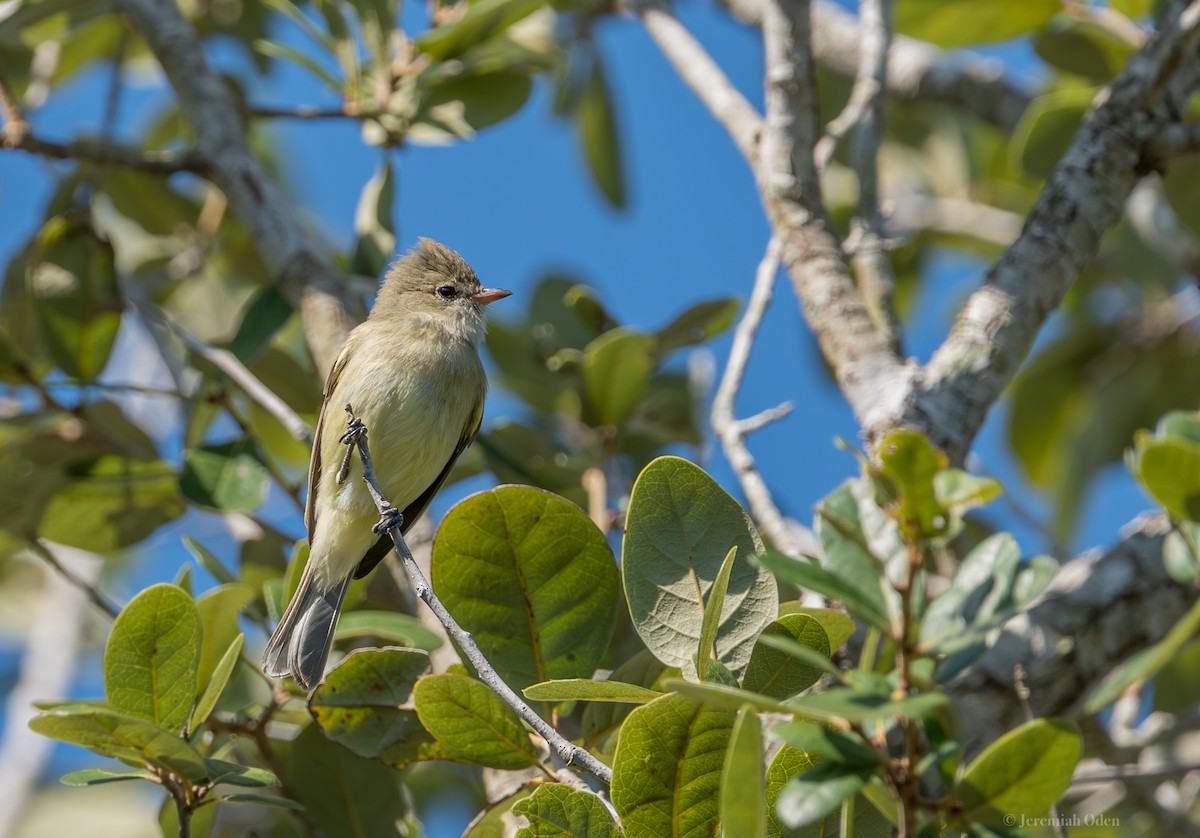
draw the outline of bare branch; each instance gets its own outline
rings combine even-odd
[[[81,139],[66,144],[40,139],[27,131],[22,133],[8,133],[9,123],[2,144],[4,148],[20,151],[52,159],[84,161],[100,165],[130,168],[149,173],[167,175],[185,171],[200,174],[207,170],[203,160],[193,152],[155,151],[142,151],[111,144]]]
[[[91,602],[111,619],[115,619],[121,609],[113,603],[95,588],[92,581],[85,576],[76,573],[59,560],[54,549],[48,546],[39,539],[28,543],[32,552],[45,562],[61,577],[84,593]]]
[[[745,438],[748,433],[765,424],[765,420],[737,421],[735,404],[759,327],[772,297],[772,289],[780,267],[780,247],[778,239],[772,237],[757,271],[754,287],[744,313],[734,332],[733,343],[725,371],[713,400],[711,424],[738,479],[753,515],[775,548],[789,556],[798,557],[805,552],[807,546],[799,539],[778,508],[746,445]],[[776,408],[770,412],[770,421],[781,417],[792,410],[790,404],[783,410]]]
[[[962,198],[907,195],[893,201],[888,220],[888,230],[893,236],[903,231],[930,230],[951,235],[961,236],[1006,247],[1012,244],[1020,233],[1025,219],[1017,213]]]
[[[330,119],[362,119],[364,114],[350,112],[343,107],[323,108],[312,105],[299,105],[291,108],[262,106],[249,106],[246,110],[246,114],[252,118],[275,119],[321,120]]]
[[[954,461],[961,461],[990,409],[1023,361],[1047,316],[1055,309],[1079,272],[1094,256],[1105,233],[1121,218],[1126,200],[1140,175],[1145,145],[1166,119],[1165,95],[1176,97],[1191,92],[1200,76],[1200,62],[1188,61],[1200,40],[1200,0],[1185,6],[1175,3],[1162,28],[1130,62],[1126,71],[1103,91],[1037,201],[1020,236],[992,268],[986,282],[964,305],[946,342],[937,350],[926,369],[920,392],[904,413],[867,429],[869,438],[898,423],[925,428]]]
[[[356,445],[363,468],[363,479],[383,520],[390,519],[396,523],[386,530],[392,540],[411,587],[437,617],[476,671],[481,682],[485,684],[527,724],[542,737],[553,751],[568,767],[581,769],[607,785],[611,784],[612,771],[586,750],[571,743],[531,708],[506,684],[483,654],[470,633],[463,629],[441,603],[410,551],[401,533],[397,511],[384,496],[373,468],[366,431],[354,433],[356,428],[364,428],[347,405],[352,433],[347,434],[348,444]]]
[[[659,2],[647,2],[634,6],[648,32],[685,82],[727,131],[742,154],[753,167],[757,162],[759,137],[763,120],[754,108],[733,85],[700,44],[666,6]]]
[[[180,109],[196,135],[195,153],[205,162],[213,180],[229,198],[230,206],[250,232],[262,260],[286,297],[302,312],[308,341],[319,370],[324,373],[332,364],[350,327],[355,304],[338,270],[312,246],[290,202],[249,147],[239,112],[223,82],[210,66],[194,30],[182,16],[174,0],[117,0],[116,7],[125,15],[156,56],[177,94]]]

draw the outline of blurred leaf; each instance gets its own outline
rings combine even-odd
[[[492,72],[451,78],[428,86],[424,89],[418,110],[408,135],[413,143],[441,144],[460,138],[468,138],[478,131],[507,119],[522,108],[532,92],[532,80],[524,72]]]
[[[198,682],[206,685],[197,701],[188,723],[188,730],[192,732],[207,720],[228,683],[234,668],[239,660],[245,636],[239,633],[223,655],[216,663],[209,678]]]
[[[618,573],[605,538],[582,510],[560,497],[531,487],[505,486],[472,496],[454,507],[444,518],[433,545],[432,581],[448,610],[472,634],[497,671],[516,689],[553,678],[589,677],[596,668],[611,636],[619,598]]]
[[[175,585],[157,584],[143,591],[126,605],[114,622],[104,653],[104,675],[106,698],[114,710],[147,720],[175,732],[182,731],[186,725],[198,692],[197,679],[203,632],[199,613],[192,598]]]
[[[664,675],[679,676],[678,670],[667,668],[647,650],[642,649],[614,670],[609,677],[609,681],[637,685],[660,692],[657,687]],[[584,708],[581,718],[582,734],[589,740],[602,738],[617,727],[633,708],[623,703],[609,702],[590,702]]]
[[[626,186],[616,114],[601,57],[598,51],[593,58],[590,77],[576,104],[575,117],[583,152],[593,179],[611,206],[620,209],[626,206]]]
[[[896,4],[895,23],[897,32],[944,47],[957,47],[1005,41],[1035,31],[1051,19],[1061,8],[1060,0],[1027,0],[1015,5],[1005,0],[901,0]]]
[[[936,475],[949,464],[944,453],[934,447],[925,434],[909,428],[901,428],[888,432],[880,443],[878,453],[879,465],[867,466],[876,487],[876,499],[881,507],[887,508],[911,540],[925,540],[945,534],[950,524],[949,513],[940,502],[935,489]]]
[[[217,796],[213,799],[223,802],[248,803],[296,810],[305,808],[303,804],[283,797],[249,793],[234,793]]]
[[[774,725],[770,729],[770,734],[811,757],[856,767],[873,767],[881,764],[878,754],[852,736],[817,723],[806,721],[793,721]]]
[[[653,368],[654,338],[621,328],[617,328],[605,333],[590,343],[584,350],[582,370],[587,409],[586,420],[591,425],[620,425],[627,420],[644,394]]]
[[[344,87],[344,83],[318,60],[306,52],[275,40],[263,38],[253,41],[252,46],[254,51],[268,58],[289,61],[306,70],[322,82],[332,91],[341,92]]]
[[[395,221],[393,208],[395,203],[395,180],[390,157],[385,157],[380,167],[366,183],[360,195],[355,217],[354,227],[357,238],[351,262],[351,270],[355,273],[375,278],[382,274],[392,259],[396,249]]]
[[[817,565],[805,560],[792,558],[773,552],[768,552],[758,557],[758,562],[781,580],[793,583],[806,590],[818,593],[830,599],[842,602],[851,613],[883,632],[890,632],[890,623],[879,602],[873,598],[874,585],[868,583],[862,589]]]
[[[621,565],[624,587],[634,625],[650,651],[668,666],[690,667],[703,620],[704,601],[730,548],[736,545],[740,559],[734,562],[716,641],[723,663],[737,675],[749,661],[756,636],[776,615],[778,597],[773,577],[748,559],[762,550],[761,540],[741,506],[698,466],[677,457],[660,457],[647,466],[637,478],[630,497]]]
[[[643,704],[660,697],[663,693],[639,685],[610,680],[566,679],[542,682],[526,688],[523,693],[527,699],[535,701],[593,701]]]
[[[1061,70],[1081,76],[1097,83],[1106,83],[1120,72],[1135,51],[1132,45],[1101,24],[1069,15],[1057,15],[1033,40],[1034,51],[1049,64]]]
[[[460,758],[486,767],[511,770],[518,770],[538,765],[540,760],[517,716],[501,699],[484,684],[468,676],[447,673],[421,678],[414,691],[417,712],[421,722],[446,750]]]
[[[1170,713],[1179,713],[1191,707],[1195,702],[1195,697],[1200,694],[1200,641],[1193,640],[1185,645],[1157,674],[1154,683],[1153,706],[1155,710]]]
[[[459,56],[471,47],[501,33],[542,6],[546,0],[476,0],[460,18],[452,22],[426,31],[415,41],[418,49],[436,59],[442,60]]]
[[[907,572],[908,554],[899,526],[891,516],[877,505],[873,488],[867,480],[853,479],[845,482],[818,503],[813,529],[821,549],[821,567],[839,579],[841,585],[857,591],[857,599],[869,604],[873,613],[881,614],[898,626],[900,610],[899,598],[889,580],[888,571],[898,565],[902,574]],[[867,612],[858,613],[851,611],[867,620]]]
[[[249,511],[257,508],[265,501],[269,482],[267,470],[256,455],[256,445],[251,439],[241,439],[234,442],[188,449],[184,453],[184,467],[179,482],[183,495],[193,502],[225,511]]]
[[[823,762],[792,779],[780,790],[776,806],[782,823],[790,827],[806,826],[837,811],[843,802],[861,791],[872,773],[872,769]]]
[[[329,673],[308,699],[309,712],[326,736],[362,757],[377,757],[391,746],[424,732],[414,710],[402,706],[410,703],[414,684],[430,668],[428,655],[417,650],[393,648],[356,650]]]
[[[1200,418],[1195,414],[1176,412],[1163,418],[1154,432],[1138,431],[1134,438],[1134,447],[1128,458],[1130,469],[1155,500],[1163,506],[1173,518],[1188,521],[1200,521],[1200,442],[1195,440],[1200,434],[1188,425],[1200,426]]]
[[[118,285],[112,246],[86,222],[59,217],[50,220],[40,232],[28,266],[28,282],[43,337],[54,363],[67,374],[85,381],[94,380],[104,368],[115,344],[124,304]]]
[[[740,302],[734,298],[719,298],[694,304],[657,332],[655,336],[658,342],[657,352],[661,356],[681,348],[700,344],[726,331],[733,323],[740,308]]]
[[[104,769],[90,768],[70,772],[60,777],[60,782],[64,785],[72,787],[83,787],[111,782],[131,780],[150,780],[154,779],[154,774],[147,770],[129,770],[117,772]]]
[[[541,783],[531,782],[523,785],[515,792],[491,803],[476,815],[462,834],[462,838],[507,838],[511,833],[512,809],[516,803],[529,797],[533,792],[542,787]]]
[[[481,434],[472,447],[481,450],[497,481],[501,483],[524,483],[554,492],[577,504],[587,504],[587,497],[583,487],[582,474],[591,465],[586,455],[568,453],[549,433],[520,423],[510,422],[493,426]]]
[[[1184,584],[1190,584],[1200,578],[1200,526],[1186,521],[1178,522],[1170,533],[1166,535],[1163,546],[1163,561],[1168,574],[1174,580]]]
[[[1106,676],[1099,686],[1095,688],[1084,703],[1084,712],[1095,713],[1117,700],[1127,689],[1148,679],[1174,659],[1180,652],[1200,631],[1200,602],[1196,602],[1189,610],[1158,643],[1140,651],[1119,665]]]
[[[197,782],[206,779],[208,772],[202,757],[193,747],[173,733],[149,722],[101,706],[89,705],[64,705],[34,717],[29,723],[30,729],[48,737],[84,747],[104,756],[111,756],[133,765],[147,765]]]
[[[183,535],[182,540],[186,549],[206,571],[212,575],[221,585],[237,585],[237,579],[208,548],[188,535]]]
[[[611,798],[627,835],[633,838],[644,836],[716,834],[719,815],[720,778],[726,750],[735,719],[735,711],[699,704],[682,695],[668,695],[632,710],[622,727],[614,759]]]
[[[1013,134],[1010,149],[1013,167],[1032,178],[1047,179],[1069,146],[1085,113],[1096,96],[1097,89],[1089,87],[1067,87],[1038,96],[1026,107]]]
[[[353,638],[373,637],[383,641],[424,650],[430,652],[440,647],[443,641],[439,635],[422,625],[418,618],[403,613],[361,610],[344,613],[339,620],[335,633],[335,641]]]
[[[954,792],[964,806],[960,818],[999,827],[1007,823],[1003,815],[1031,818],[1040,816],[1066,791],[1083,748],[1082,738],[1075,723],[1065,718],[1033,720],[1009,732],[994,742],[969,765]]]
[[[720,819],[724,835],[751,838],[764,838],[767,829],[766,786],[763,763],[763,744],[760,718],[750,707],[743,707],[738,713],[725,757],[721,780]]]
[[[237,333],[227,348],[242,361],[247,362],[258,356],[279,330],[295,312],[291,304],[275,284],[268,284],[255,293],[246,307]]]
[[[786,636],[828,658],[831,652],[829,639],[824,630],[816,620],[806,615],[795,614],[781,617],[765,627],[756,644],[746,669],[742,684],[745,689],[776,698],[785,698],[798,694],[818,681],[823,671],[789,656],[785,653],[762,642],[764,636]]]
[[[378,761],[358,757],[345,748],[327,739],[316,725],[309,725],[292,741],[274,743],[281,765],[293,791],[321,832],[328,835],[346,835],[348,825],[353,825],[353,838],[395,838],[398,824],[409,814],[408,800],[401,773]]]
[[[240,632],[239,627],[240,614],[255,600],[255,591],[247,585],[237,583],[219,585],[198,598],[196,605],[203,629],[202,651],[198,669],[198,682],[201,690],[205,690],[218,664]]]
[[[213,785],[222,784],[248,788],[261,788],[279,786],[281,781],[275,774],[268,770],[261,768],[243,765],[215,758],[206,758],[204,761],[206,766],[208,779]]]
[[[531,796],[516,802],[512,808],[514,814],[528,819],[529,825],[516,830],[516,838],[556,838],[561,835],[570,838],[605,838],[619,833],[603,802],[597,795],[559,783],[546,783],[539,786]]]
[[[866,723],[898,716],[913,718],[922,718],[934,715],[950,707],[949,697],[944,692],[915,693],[895,700],[890,694],[867,689],[835,687],[819,693],[808,694],[788,701],[787,706],[796,713],[817,721],[837,719],[853,723]]]

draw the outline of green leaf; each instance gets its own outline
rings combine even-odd
[[[288,778],[291,790],[302,803],[321,834],[349,838],[396,838],[398,823],[409,815],[408,794],[403,781],[404,775],[379,761],[364,759],[326,738],[316,725],[308,725],[293,741],[274,743],[284,775]]]
[[[945,534],[950,526],[949,511],[940,503],[935,490],[936,475],[949,464],[944,453],[934,447],[926,435],[913,429],[901,428],[888,433],[880,443],[878,453],[879,465],[868,466],[877,486],[876,498],[881,507],[887,508],[908,537],[916,540],[929,539]]]
[[[58,217],[50,220],[40,232],[28,265],[28,283],[30,296],[35,305],[41,332],[54,363],[68,375],[87,381],[94,380],[104,368],[115,344],[124,304],[118,285],[112,246],[85,219]]]
[[[749,661],[757,635],[775,616],[778,598],[775,582],[768,572],[747,559],[762,550],[760,539],[741,506],[699,467],[678,457],[660,457],[644,468],[633,487],[628,510],[621,566],[625,591],[634,625],[649,650],[665,664],[689,669],[703,623],[704,601],[730,548],[736,545],[740,559],[734,562],[716,643],[721,662],[738,675]]]
[[[364,758],[377,757],[392,746],[421,736],[424,732],[415,711],[402,705],[409,705],[415,682],[429,669],[429,656],[424,652],[410,649],[385,648],[356,650],[330,672],[308,699],[307,709],[326,736]]]
[[[1131,43],[1106,26],[1090,20],[1085,20],[1069,15],[1058,15],[1033,40],[1034,51],[1049,64],[1063,71],[1081,76],[1095,83],[1106,83],[1122,70],[1135,49]]]
[[[821,567],[841,579],[843,584],[858,591],[857,599],[871,603],[872,610],[889,616],[894,626],[899,624],[900,605],[898,596],[889,581],[888,568],[894,564],[907,567],[907,549],[899,526],[877,503],[874,488],[868,480],[854,479],[846,481],[819,502],[814,520],[814,533],[820,545]]]
[[[542,6],[546,0],[479,0],[470,6],[462,17],[450,23],[428,30],[417,39],[416,44],[418,49],[434,58],[443,60],[459,56],[471,47],[504,31]]]
[[[611,206],[620,209],[626,206],[626,190],[621,147],[614,105],[601,58],[598,52],[593,56],[589,80],[576,104],[575,117],[583,152],[593,179]]]
[[[529,76],[522,72],[490,72],[456,76],[425,86],[417,113],[407,135],[410,141],[417,144],[441,145],[459,138],[469,138],[482,129],[501,122],[521,109],[531,96],[533,84]]]
[[[766,784],[763,765],[763,744],[760,718],[751,707],[743,707],[738,713],[725,756],[721,782],[720,807],[720,820],[725,835],[749,838],[764,838],[767,829]]]
[[[1010,155],[1014,168],[1033,178],[1044,179],[1050,176],[1055,166],[1068,148],[1084,116],[1098,92],[1095,88],[1067,87],[1037,97],[1027,106],[1013,134],[1010,146]]]
[[[256,454],[256,445],[251,439],[242,439],[231,443],[187,449],[184,453],[184,468],[180,478],[180,488],[184,496],[196,503],[225,511],[251,511],[265,502],[270,477]]]
[[[1061,10],[1060,0],[1024,0],[1016,5],[1006,0],[899,0],[895,10],[895,24],[897,32],[944,47],[958,47],[1004,41],[1034,32]]]
[[[816,683],[824,670],[797,659],[776,648],[763,643],[763,637],[778,636],[789,638],[827,659],[831,653],[830,642],[824,630],[816,620],[806,615],[796,614],[782,617],[765,628],[757,641],[741,683],[745,689],[776,698],[786,698],[797,694]]]
[[[608,542],[583,511],[564,499],[533,487],[504,486],[467,498],[446,514],[432,547],[432,581],[444,604],[477,643],[501,676],[516,689],[551,679],[592,676],[612,633],[619,598],[618,575]]]
[[[326,84],[333,91],[341,91],[344,86],[343,82],[325,68],[322,63],[306,53],[300,50],[275,40],[263,39],[257,39],[251,44],[254,51],[269,58],[280,59],[292,62],[311,73]]]
[[[718,298],[694,304],[655,333],[658,355],[663,356],[678,349],[701,344],[726,331],[733,323],[740,308],[739,300],[732,298]]]
[[[1066,791],[1083,748],[1082,737],[1075,723],[1065,718],[1036,719],[1022,725],[994,742],[968,766],[955,791],[955,795],[963,804],[961,819],[1000,827],[1012,821],[1002,815],[1031,818],[1040,816]]]
[[[273,773],[265,769],[240,764],[214,758],[206,758],[204,762],[207,770],[209,781],[214,785],[223,784],[249,788],[259,788],[279,786],[281,780]]]
[[[156,461],[143,461],[112,454],[72,464],[66,471],[71,481],[50,498],[42,512],[38,528],[39,535],[50,540],[95,552],[108,552],[137,544],[162,525],[179,517],[185,508],[179,494],[176,474],[167,463]]]
[[[822,692],[803,696],[791,700],[786,703],[788,710],[818,720],[837,719],[852,723],[866,723],[894,717],[922,718],[941,712],[950,707],[950,700],[944,692],[934,692],[913,694],[899,699],[892,699],[890,694],[861,689],[836,687]]]
[[[515,792],[492,803],[476,814],[463,833],[462,838],[507,838],[511,833],[512,809],[516,803],[527,798],[544,784],[532,782],[520,786]]]
[[[872,774],[872,769],[827,763],[821,763],[788,781],[779,794],[776,806],[779,818],[784,825],[794,828],[810,824],[833,813],[840,808],[842,803],[860,792]]]
[[[87,748],[101,755],[114,757],[132,765],[147,765],[193,781],[205,780],[208,772],[201,755],[189,744],[170,731],[136,717],[93,705],[64,705],[34,717],[29,724],[31,729],[45,736]]]
[[[266,285],[255,293],[245,308],[238,332],[228,346],[229,351],[245,363],[254,360],[291,317],[295,310],[276,284]]]
[[[430,652],[440,647],[443,641],[439,635],[422,625],[416,617],[404,613],[366,610],[344,613],[339,620],[335,633],[335,640],[371,637],[393,644],[416,648]]]
[[[1148,679],[1174,659],[1180,652],[1200,631],[1200,602],[1196,602],[1189,610],[1159,642],[1137,653],[1114,669],[1088,697],[1084,705],[1085,712],[1095,713],[1117,700],[1127,689]]]
[[[663,678],[662,688],[683,695],[694,701],[718,708],[722,708],[736,712],[746,704],[764,712],[779,713],[787,713],[792,712],[789,706],[783,702],[730,685],[710,682],[695,682],[673,677]]]
[[[486,767],[511,770],[519,770],[540,764],[539,758],[517,716],[501,699],[484,684],[468,676],[447,673],[421,678],[414,691],[417,712],[421,722],[446,750],[460,758]]]
[[[731,547],[722,563],[715,579],[708,592],[707,600],[704,607],[696,663],[699,680],[706,680],[709,661],[720,662],[715,646],[715,642],[730,575],[737,552],[736,545]]]
[[[532,795],[516,802],[512,807],[513,814],[528,818],[529,826],[517,829],[516,838],[556,838],[561,835],[570,838],[607,838],[618,833],[611,816],[598,796],[560,783],[546,783],[539,786]]]
[[[959,469],[947,468],[939,471],[934,477],[934,487],[937,501],[958,518],[971,509],[987,504],[999,497],[1003,492],[1003,485],[993,478],[976,476]]]
[[[653,355],[655,345],[653,337],[622,328],[617,328],[606,332],[591,342],[584,350],[582,368],[585,399],[585,420],[592,425],[610,425],[619,426],[631,416],[644,395],[654,366]]]
[[[828,637],[831,650],[836,650],[852,636],[856,628],[853,618],[838,610],[827,608],[813,608],[804,606],[798,601],[780,603],[779,611],[780,617],[792,614],[801,614],[809,616],[818,622]]]
[[[237,583],[237,579],[208,548],[188,535],[183,535],[182,540],[187,551],[196,559],[198,563],[223,585],[232,585]]]
[[[184,592],[174,585],[158,584],[143,591],[126,605],[115,621],[104,652],[104,675],[106,698],[113,709],[154,723],[175,732],[184,730],[197,694],[197,673],[201,654],[202,626],[195,602]]]
[[[802,835],[806,838],[824,838],[834,833],[823,830],[810,833],[791,829],[785,826],[780,818],[777,806],[779,795],[790,780],[813,767],[817,763],[812,757],[803,751],[784,743],[771,761],[766,771],[766,798],[768,818],[767,831],[768,838],[781,838],[786,835],[790,838],[797,838]]]
[[[250,803],[294,810],[301,810],[305,808],[304,804],[283,797],[250,793],[233,793],[215,796],[214,800],[222,802],[245,803]]]
[[[664,835],[692,836],[711,835],[716,832],[719,816],[720,776],[735,717],[734,711],[699,704],[681,695],[668,695],[633,710],[622,727],[614,758],[611,797],[627,836],[631,838],[658,838]]]
[[[535,701],[592,701],[643,704],[662,696],[662,692],[634,684],[624,683],[612,680],[567,679],[549,681],[533,685],[522,691],[527,699]]]
[[[1135,437],[1133,454],[1131,458],[1131,469],[1153,498],[1165,508],[1174,518],[1187,521],[1200,521],[1200,445],[1177,437],[1164,439],[1156,438],[1145,432],[1139,432]]]
[[[871,767],[881,764],[877,753],[851,736],[817,723],[805,721],[794,721],[774,725],[770,729],[771,735],[813,757],[855,767]]]
[[[206,683],[207,685],[199,697],[188,724],[188,730],[193,731],[206,721],[228,683],[234,668],[239,660],[245,636],[239,633],[214,668]]]
[[[632,684],[662,692],[659,687],[663,677],[676,677],[681,673],[676,669],[668,669],[647,650],[642,649],[612,672],[609,681]],[[628,704],[613,702],[588,702],[584,708],[581,718],[583,736],[588,740],[598,740],[616,729],[632,709]]]
[[[881,631],[890,632],[890,623],[883,604],[874,594],[876,583],[865,579],[861,586],[850,582],[807,560],[795,559],[777,553],[769,552],[758,557],[758,562],[773,573],[778,578],[845,604],[849,611]]]
[[[70,772],[60,777],[60,782],[64,785],[72,787],[81,787],[128,780],[154,780],[154,774],[147,770],[130,770],[117,772],[104,769],[89,768]]]
[[[255,599],[255,591],[247,585],[239,583],[220,585],[210,590],[198,599],[196,604],[203,629],[203,638],[198,675],[199,690],[207,690],[219,664],[240,632],[239,619],[241,614]]]
[[[359,274],[372,277],[381,275],[393,257],[396,247],[395,223],[393,209],[395,201],[395,181],[390,158],[385,158],[380,167],[367,182],[361,192],[356,212],[354,226],[357,237],[351,263],[351,270]]]

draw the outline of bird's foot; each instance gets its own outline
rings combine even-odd
[[[380,520],[372,527],[372,531],[377,534],[386,534],[403,525],[404,519],[402,513],[397,509],[389,505],[381,510]]]
[[[348,429],[340,438],[340,442],[347,446],[340,468],[335,479],[338,484],[344,483],[349,475],[351,457],[355,446],[360,438],[367,434],[367,427],[354,413],[351,405],[347,404],[344,409],[347,415],[347,423]]]

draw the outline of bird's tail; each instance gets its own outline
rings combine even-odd
[[[350,582],[349,576],[330,590],[321,590],[314,582],[314,565],[310,562],[305,569],[298,587],[278,626],[267,645],[262,658],[263,671],[271,677],[291,676],[304,691],[311,691],[321,679],[344,598]]]

